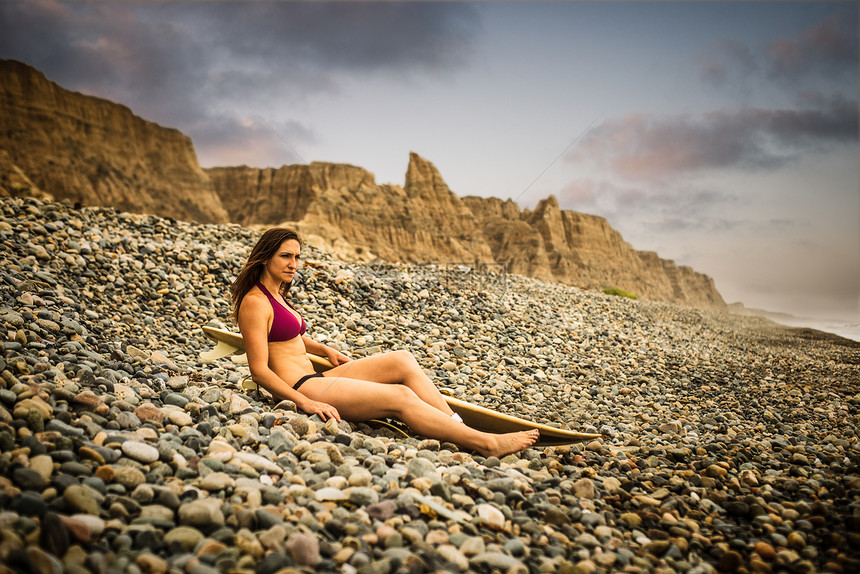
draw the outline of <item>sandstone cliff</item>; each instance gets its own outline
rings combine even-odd
[[[462,200],[450,191],[433,165],[412,153],[404,187],[376,183],[373,175],[364,169],[348,165],[314,162],[309,165],[296,165],[262,169],[243,167],[208,169],[208,174],[232,220],[241,224],[291,222],[303,233],[322,237],[329,245],[349,246],[338,250],[338,254],[367,260],[376,257],[390,261],[423,262],[492,261],[492,253],[480,234],[475,233],[474,216]]]
[[[307,236],[316,236],[341,256],[367,260],[377,256],[388,261],[425,262],[503,263],[509,272],[588,288],[619,287],[645,298],[704,308],[721,308],[726,305],[709,277],[659,257],[655,253],[635,251],[603,218],[560,209],[554,196],[542,201],[533,211],[520,209],[513,201],[472,197],[459,198],[448,188],[435,166],[412,152],[403,187],[376,184],[372,174],[355,166],[321,163],[262,169],[244,167],[207,169],[207,173],[233,221],[246,225],[288,222]]]
[[[514,203],[468,196],[464,201],[470,206],[481,224],[496,259],[507,263],[510,272],[571,284],[587,289],[617,287],[636,294],[646,299],[670,302],[701,308],[719,309],[726,306],[711,278],[692,269],[661,258],[654,252],[637,251],[601,217],[560,209],[555,197],[550,197],[540,202],[534,211],[520,211]]]
[[[163,127],[136,116],[126,107],[105,100],[68,91],[46,79],[42,73],[29,66],[13,60],[0,60],[0,150],[5,150],[9,158],[0,165],[3,180],[15,180],[20,185],[5,187],[7,194],[21,194],[21,187],[36,188],[57,198],[93,205],[112,206],[125,211],[144,212],[204,222],[227,222],[227,215],[198,162],[191,140],[177,130]],[[21,176],[29,180],[30,186],[21,183]]]

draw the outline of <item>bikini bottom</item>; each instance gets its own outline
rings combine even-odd
[[[325,376],[321,373],[312,373],[301,377],[293,387],[294,390],[298,390],[305,382],[312,378]]]

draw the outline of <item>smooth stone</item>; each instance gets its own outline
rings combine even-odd
[[[600,546],[600,541],[592,534],[588,533],[584,533],[578,536],[577,536],[575,540],[576,544],[592,548]],[[662,555],[662,551],[660,553],[656,555]]]
[[[178,509],[181,504],[181,500],[177,494],[171,490],[165,489],[160,489],[155,500],[162,505],[174,510]]]
[[[149,504],[151,505],[142,506],[140,514],[140,518],[147,519],[152,519],[165,522],[173,522],[175,519],[174,511],[168,507],[157,504]]]
[[[285,544],[285,548],[293,560],[300,566],[314,567],[320,562],[320,552],[319,543],[316,538],[300,532],[295,532],[290,534]]]
[[[257,536],[262,545],[268,550],[278,550],[282,548],[288,533],[285,523],[281,522],[272,525],[263,532],[259,533]],[[259,513],[264,512],[261,508],[257,513],[259,519]]]
[[[354,487],[349,489],[347,493],[349,502],[356,506],[363,507],[368,505],[377,503],[379,500],[379,494],[373,489],[369,487]]]
[[[528,573],[527,567],[519,560],[506,554],[499,552],[486,552],[474,556],[469,559],[470,564],[480,568],[497,569],[505,572],[512,573],[517,572]]]
[[[472,536],[463,541],[463,542],[459,547],[459,551],[466,556],[473,556],[482,554],[486,552],[486,547],[483,538],[479,536]]]
[[[135,565],[138,566],[141,571],[147,574],[167,574],[169,567],[169,563],[158,555],[145,551],[137,555],[135,559]]]
[[[43,487],[44,481],[42,475],[36,470],[29,468],[16,468],[12,473],[12,480],[14,484],[24,490],[36,490],[41,491]]]
[[[226,522],[221,507],[221,501],[216,498],[206,498],[189,502],[182,505],[178,509],[177,514],[180,523],[197,527],[210,527],[214,525],[222,525]]]
[[[443,544],[435,548],[436,552],[446,561],[454,564],[457,569],[462,572],[467,570],[469,566],[469,562],[465,555],[454,546],[449,544]]]
[[[29,546],[26,551],[27,562],[31,572],[36,572],[39,574],[63,574],[63,563],[56,557],[35,546]]]
[[[47,504],[40,494],[28,491],[24,491],[13,497],[9,505],[9,509],[23,516],[31,517],[34,516],[43,516],[47,509]]]
[[[170,393],[165,396],[163,400],[166,405],[170,405],[178,407],[184,409],[189,402],[191,402],[189,398],[180,393]],[[186,380],[187,383],[187,377]]]
[[[42,519],[42,526],[40,530],[40,546],[55,556],[64,556],[70,545],[70,537],[69,532],[60,516],[53,512],[46,512]]]
[[[45,425],[45,431],[54,431],[58,432],[62,435],[66,436],[82,438],[85,434],[84,430],[80,428],[74,427],[56,419],[50,419]]]
[[[755,543],[753,547],[753,551],[763,558],[768,561],[772,561],[776,556],[776,551],[773,546],[765,542],[760,541]]]
[[[74,514],[70,516],[65,516],[61,515],[61,518],[71,534],[77,538],[80,542],[88,542],[95,537],[101,536],[107,527],[107,522],[99,516],[88,514]],[[85,540],[84,536],[88,537]]]
[[[174,409],[169,409],[167,413],[166,417],[169,422],[180,427],[191,426],[193,423],[193,419],[191,415],[185,411]]]
[[[85,446],[82,446],[78,451],[78,455],[83,459],[87,460],[91,460],[95,462],[100,465],[103,465],[107,462],[104,456],[98,451],[96,449]]]
[[[138,461],[144,464],[149,464],[158,460],[159,458],[159,453],[157,448],[151,445],[138,441],[124,441],[121,447],[122,451],[125,455]]]
[[[134,467],[116,466],[113,469],[113,481],[124,486],[127,490],[132,490],[146,481],[146,477],[142,471]]]
[[[204,541],[196,547],[195,554],[197,557],[212,556],[217,556],[228,547],[223,543],[215,540],[208,539],[204,539]]]
[[[587,499],[594,499],[596,494],[595,484],[590,478],[579,478],[573,485],[574,492],[577,497]]]
[[[222,462],[229,462],[237,452],[236,448],[223,440],[217,440],[212,440],[208,447],[208,452],[207,456]]]
[[[167,532],[164,536],[164,540],[166,544],[177,543],[188,552],[192,552],[195,547],[204,539],[204,535],[198,529],[188,526],[178,526]]]
[[[406,472],[407,478],[429,478],[435,481],[441,479],[434,464],[425,458],[417,457],[410,460],[407,466]]]
[[[609,477],[605,477],[603,481],[603,487],[607,493],[611,494],[617,492],[621,489],[621,481],[615,477],[611,476]]]
[[[263,471],[278,474],[282,473],[283,469],[279,465],[268,459],[260,455],[247,452],[235,452],[233,456],[234,463],[244,463],[259,471]]]
[[[323,487],[315,492],[315,498],[319,501],[334,501],[347,500],[348,498],[346,494],[340,489],[332,487]]]
[[[212,472],[194,482],[200,488],[211,492],[215,492],[230,488],[235,486],[236,482],[230,475],[224,472],[219,472]]]
[[[132,430],[140,428],[142,422],[131,412],[124,411],[119,413],[114,420],[121,429],[132,429]]]
[[[53,459],[48,454],[43,454],[31,457],[29,462],[30,468],[39,473],[44,483],[49,482],[54,470],[53,465]]]
[[[230,398],[229,404],[227,406],[227,414],[237,414],[241,413],[246,410],[251,408],[250,403],[245,399],[238,395],[234,394]]]
[[[733,550],[728,550],[719,558],[718,565],[719,570],[726,572],[735,572],[744,562],[743,556],[739,553]]]
[[[522,540],[518,538],[512,538],[505,543],[504,548],[505,553],[509,554],[515,557],[521,557],[525,555],[526,551],[526,547]]]
[[[81,484],[89,487],[103,495],[106,494],[106,484],[100,478],[92,476],[87,476],[81,480]]]
[[[480,504],[475,508],[475,512],[479,518],[493,528],[503,528],[505,524],[505,516],[503,512],[494,506],[487,504]]]
[[[173,376],[168,379],[167,384],[168,387],[174,390],[182,390],[186,388],[189,381],[189,377],[185,375],[176,375],[178,376]]]
[[[135,416],[143,423],[152,423],[160,427],[163,423],[165,419],[164,413],[157,407],[151,403],[147,402],[140,405],[133,411]]]
[[[53,408],[38,396],[18,400],[13,411],[13,417],[21,419],[26,417],[30,409],[35,409],[43,421],[47,421],[53,416]],[[77,429],[52,418],[45,427],[49,430],[57,430],[61,432],[68,430],[72,430],[71,435],[80,435],[84,432],[80,429]]]
[[[292,568],[296,563],[283,552],[273,552],[266,555],[256,566],[255,570],[256,574],[275,574],[279,572],[286,574],[297,571]]]
[[[257,560],[263,556],[265,551],[262,545],[253,532],[252,532],[246,528],[242,528],[236,532],[234,540],[235,547],[243,554],[250,556],[255,560]]]
[[[60,466],[60,472],[76,476],[90,476],[92,473],[91,467],[82,463],[75,461],[65,461]]]
[[[257,521],[257,530],[267,530],[275,526],[278,526],[284,524],[283,519],[278,516],[275,511],[271,511],[259,507],[255,512],[254,515]]]
[[[366,506],[365,511],[371,518],[379,521],[384,522],[391,518],[396,510],[397,506],[393,500],[388,499]]]
[[[369,486],[372,484],[373,476],[368,469],[361,467],[357,467],[352,469],[347,479],[350,486]]]
[[[75,511],[93,515],[99,515],[99,505],[96,499],[94,491],[88,487],[77,485],[71,485],[63,492],[63,499],[70,508]]]

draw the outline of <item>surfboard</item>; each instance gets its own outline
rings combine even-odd
[[[551,426],[503,413],[465,401],[445,393],[443,388],[443,396],[452,410],[461,416],[466,425],[485,432],[501,433],[532,429],[538,429],[541,436],[535,446],[555,446],[592,440],[600,438],[601,434],[583,433]],[[244,353],[244,343],[241,334],[204,325],[203,332],[216,343],[216,347],[200,354],[202,361],[213,361],[237,353]],[[323,372],[333,367],[327,358],[312,354],[307,354],[317,372]]]
[[[489,408],[474,404],[443,393],[444,398],[452,410],[461,416],[465,424],[471,427],[485,432],[500,433],[531,429],[539,429],[540,437],[536,444],[538,446],[555,446],[593,440],[601,437],[601,434],[583,433],[555,427],[496,411]]]

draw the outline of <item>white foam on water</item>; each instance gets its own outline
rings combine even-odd
[[[791,317],[778,317],[780,318],[770,317],[773,321],[786,326],[809,328],[838,335],[845,338],[860,342],[860,323],[844,321],[822,319]]]

